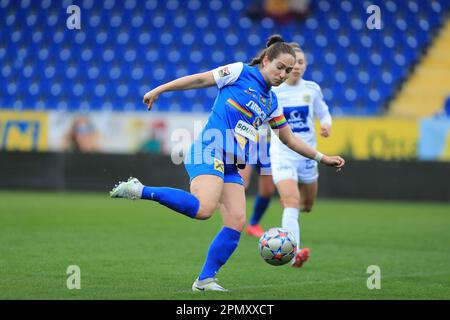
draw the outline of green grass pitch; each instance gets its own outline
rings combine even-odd
[[[310,259],[301,270],[286,266],[276,267],[264,263],[257,252],[257,239],[243,235],[235,253],[218,274],[220,284],[232,291],[225,293],[194,293],[189,290],[201,267],[210,242],[222,225],[218,212],[209,221],[194,221],[152,202],[110,199],[107,194],[87,193],[14,192],[0,191],[0,299],[271,299],[450,299],[450,204],[332,200],[319,199],[313,213],[301,215],[302,245],[310,247],[312,251]],[[281,206],[275,198],[262,222],[265,228],[279,226],[281,219]],[[81,270],[81,289],[67,290],[66,282],[69,275],[65,273],[69,265],[78,265]],[[375,264],[381,268],[381,289],[368,290],[367,285],[367,267]],[[251,198],[247,206],[251,209]]]

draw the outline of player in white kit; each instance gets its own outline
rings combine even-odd
[[[283,207],[282,226],[293,233],[297,241],[299,250],[292,264],[293,267],[301,267],[308,258],[310,253],[309,248],[300,249],[300,235],[299,212],[311,212],[317,194],[318,186],[318,170],[316,162],[297,154],[282,144],[278,137],[272,134],[270,153],[273,180],[280,195],[280,200]],[[320,86],[316,82],[304,80],[303,77],[307,64],[304,53],[296,43],[290,43],[296,53],[296,63],[289,78],[281,85],[272,89],[276,94],[280,104],[283,108],[284,115],[293,132],[311,146],[316,148],[316,141],[314,125],[314,115],[320,119],[320,135],[326,137],[330,136],[332,120],[328,106],[324,101]]]

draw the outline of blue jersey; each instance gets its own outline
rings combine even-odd
[[[226,66],[217,68],[212,71],[219,90],[207,123],[203,131],[206,135],[202,134],[203,143],[211,143],[222,150],[227,157],[228,162],[232,159],[241,163],[246,163],[249,159],[249,154],[253,152],[252,146],[256,145],[258,138],[258,128],[265,122],[269,122],[272,128],[278,129],[287,125],[282,109],[278,107],[277,97],[267,85],[257,66],[251,66],[241,63],[235,63]],[[224,139],[220,141],[214,142],[209,130],[218,130]]]
[[[185,158],[185,166],[191,180],[200,175],[215,175],[221,177],[225,183],[244,183],[238,171],[237,165],[248,163],[257,163],[258,157],[257,149],[258,137],[258,129],[264,122],[268,122],[272,128],[278,129],[288,125],[281,108],[279,107],[276,95],[271,91],[257,67],[253,67],[240,63],[235,63],[212,70],[219,92],[207,122],[202,132],[191,147]]]

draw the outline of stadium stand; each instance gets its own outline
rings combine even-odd
[[[389,109],[389,114],[395,116],[410,116],[414,117],[421,116],[425,117],[430,116],[440,111],[444,105],[447,97],[450,92],[450,19],[439,34],[431,47],[406,83],[404,85],[398,95],[392,103]]]
[[[0,0],[1,37],[0,50],[0,78],[3,88],[0,92],[0,108],[16,110],[109,111],[144,111],[141,101],[143,94],[152,87],[176,77],[207,70],[220,65],[237,61],[249,61],[264,44],[266,38],[273,33],[280,33],[287,39],[299,42],[306,52],[310,65],[305,77],[321,84],[325,96],[335,115],[378,115],[384,113],[386,107],[443,25],[450,7],[450,1],[389,0],[377,3],[381,7],[382,30],[369,30],[366,26],[368,1],[353,0],[339,1],[323,0],[311,1],[310,15],[303,21],[293,21],[282,26],[268,18],[254,21],[245,16],[246,1],[240,0],[223,1],[177,0],[160,1],[154,0],[99,1],[89,0],[78,1],[81,11],[81,30],[66,29],[67,8],[73,1]],[[163,94],[154,108],[159,111],[209,111],[216,93],[216,88]]]

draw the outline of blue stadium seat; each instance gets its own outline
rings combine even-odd
[[[295,21],[282,25],[269,18],[260,21],[252,20],[245,16],[246,2],[241,0],[226,1],[220,0],[205,1],[195,0],[184,2],[177,0],[160,1],[154,0],[99,1],[85,0],[80,2],[82,13],[82,30],[67,30],[66,25],[67,14],[63,9],[73,1],[0,1],[0,19],[3,23],[0,47],[0,80],[5,89],[0,92],[0,107],[18,110],[62,110],[66,111],[93,110],[144,111],[136,102],[150,88],[169,80],[189,74],[209,70],[220,65],[237,61],[250,61],[265,44],[266,38],[273,33],[280,33],[287,39],[298,42],[307,54],[309,66],[305,77],[318,82],[322,88],[326,99],[338,114],[361,115],[373,115],[382,112],[384,106],[393,96],[445,20],[450,8],[450,1],[389,0],[381,3],[383,30],[367,30],[365,22],[367,2],[358,0],[333,1],[323,0],[312,2],[311,12],[305,21]],[[194,111],[209,112],[217,91],[216,87],[202,90],[181,92],[165,95],[158,100],[154,110],[187,112]]]

